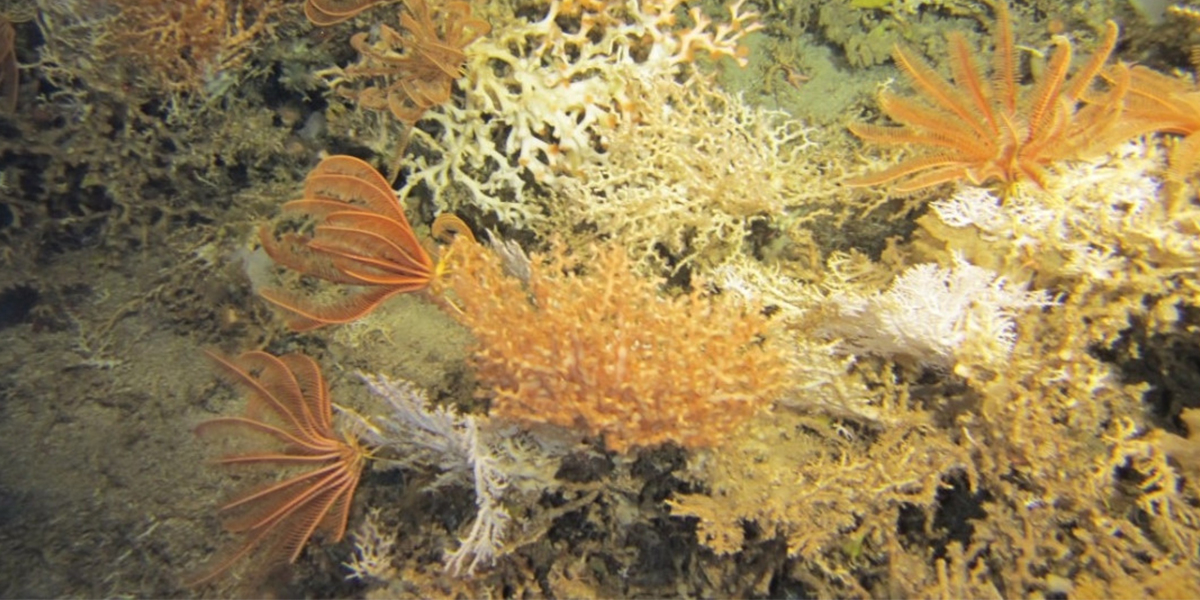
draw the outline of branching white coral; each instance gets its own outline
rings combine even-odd
[[[1147,206],[1158,202],[1158,193],[1161,183],[1153,174],[1163,166],[1163,156],[1156,146],[1131,141],[1112,153],[1089,161],[1078,161],[1063,165],[1050,175],[1045,190],[1029,184],[1020,186],[1002,202],[994,193],[984,188],[964,187],[948,200],[933,202],[932,207],[942,220],[953,227],[974,226],[993,236],[1010,237],[1033,231],[1041,232],[1038,237],[1063,241],[1080,238],[1081,229],[1088,229],[1117,220],[1124,220],[1142,213]]]
[[[566,211],[573,221],[593,224],[604,234],[619,240],[640,263],[653,263],[661,246],[678,260],[676,268],[694,261],[709,267],[722,264],[740,251],[754,220],[776,218],[792,207],[805,206],[804,220],[830,213],[817,207],[836,192],[831,178],[821,177],[815,131],[781,113],[753,108],[696,77],[681,84],[673,79],[631,79],[628,88],[643,100],[643,110],[622,116],[611,133],[605,162],[584,163],[580,170],[582,176],[570,182]]]
[[[1147,259],[1156,262],[1194,265],[1200,261],[1200,243],[1188,224],[1189,219],[1163,200],[1161,175],[1165,167],[1165,156],[1158,144],[1135,140],[1100,158],[1061,165],[1048,179],[1046,189],[1023,185],[1002,200],[987,189],[964,187],[949,199],[932,203],[932,207],[942,221],[953,228],[974,227],[988,240],[1007,242],[1011,249],[1024,252],[1021,258],[1045,269],[1040,257],[1062,257],[1063,274],[1087,277],[1098,281],[1134,267],[1129,261]]]
[[[405,465],[423,464],[436,465],[444,471],[435,483],[435,487],[456,481],[469,482],[474,486],[478,511],[470,531],[457,550],[447,556],[447,569],[456,574],[460,572],[473,573],[478,567],[490,564],[498,557],[511,519],[502,503],[508,481],[491,446],[482,440],[479,417],[461,414],[443,407],[431,409],[424,394],[410,382],[375,375],[359,374],[372,392],[387,402],[392,410],[391,415],[374,419],[382,427],[376,427],[366,436],[371,443],[380,447],[394,449]]]
[[[370,509],[362,522],[352,535],[354,544],[354,550],[349,561],[343,564],[348,570],[347,580],[385,582],[393,576],[395,571],[391,564],[396,541],[395,535],[385,529],[380,520],[380,509]]]
[[[772,307],[781,313],[780,320],[790,323],[798,321],[821,297],[819,291],[813,286],[786,275],[777,268],[768,267],[743,255],[738,256],[714,270],[715,281],[722,290],[735,294],[749,304],[758,304]]]
[[[699,54],[728,57],[745,62],[738,44],[747,33],[758,28],[754,12],[745,9],[741,0],[731,5],[729,22],[717,24],[694,8],[690,30],[678,27],[675,12],[682,0],[626,0],[615,2],[579,4],[552,0],[542,18],[532,23],[515,18],[493,20],[491,34],[467,47],[466,76],[457,82],[463,93],[461,100],[428,112],[423,125],[413,130],[414,155],[405,163],[406,181],[398,192],[402,198],[421,186],[427,190],[440,210],[451,210],[466,202],[495,213],[503,222],[527,227],[544,219],[544,195],[559,190],[562,179],[575,175],[582,166],[605,161],[601,148],[620,115],[633,109],[638,102],[628,89],[630,78],[674,78]],[[578,23],[578,29],[565,30],[561,23]]]
[[[460,540],[460,547],[447,557],[446,569],[455,574],[473,574],[479,567],[490,565],[501,555],[504,543],[512,518],[501,502],[508,487],[508,479],[491,447],[482,440],[483,436],[476,418],[468,417],[464,420],[465,438],[471,458],[477,513],[468,535]]]
[[[953,267],[946,268],[930,263],[911,267],[901,274],[886,292],[863,295],[839,293],[829,297],[828,304],[835,316],[821,329],[821,334],[843,338],[847,352],[911,357],[923,363],[946,366],[953,362],[955,351],[969,339],[981,341],[994,349],[993,358],[1000,359],[1007,355],[1016,340],[1015,316],[1019,311],[1051,304],[1052,300],[1045,292],[1029,292],[990,271],[972,265],[956,254]]]
[[[925,227],[949,249],[961,251],[979,264],[985,264],[1017,279],[1037,278],[1041,285],[1055,286],[1068,292],[1073,302],[1090,313],[1087,321],[1092,342],[1113,344],[1130,316],[1141,316],[1152,330],[1171,328],[1181,316],[1177,306],[1194,302],[1194,275],[1200,267],[1200,209],[1188,199],[1194,190],[1169,188],[1163,184],[1166,170],[1165,147],[1159,140],[1135,140],[1098,159],[1059,165],[1048,179],[1045,189],[1027,186],[1010,191],[1002,202],[993,195],[976,190],[960,192],[951,200],[933,204],[942,224],[932,220]],[[993,215],[997,218],[973,218],[965,215]]]
[[[460,483],[473,485],[477,509],[476,517],[466,536],[460,540],[460,547],[446,556],[446,569],[455,574],[472,574],[479,568],[488,566],[504,554],[504,544],[513,520],[504,504],[511,482],[533,480],[532,487],[540,491],[544,484],[536,475],[542,471],[537,454],[515,440],[515,431],[500,428],[486,417],[462,414],[446,407],[432,408],[423,392],[411,383],[378,375],[359,374],[372,392],[386,402],[392,411],[386,416],[374,418],[364,426],[360,435],[367,443],[394,451],[397,464],[408,466],[433,466],[443,471],[431,487]],[[363,568],[354,571],[369,574],[372,559],[368,553],[353,562]]]
[[[372,418],[370,430],[362,434],[364,441],[370,445],[383,449],[391,449],[397,463],[406,467],[423,466],[437,467],[443,475],[434,483],[435,487],[458,481],[469,481],[472,448],[466,433],[467,421],[471,419],[443,406],[432,408],[424,392],[408,381],[391,379],[383,376],[359,373],[371,392],[388,403],[391,412],[385,416]]]

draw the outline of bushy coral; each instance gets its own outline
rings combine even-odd
[[[831,557],[853,544],[864,546],[871,540],[893,536],[894,523],[902,506],[909,510],[927,510],[935,506],[938,492],[954,474],[975,478],[967,452],[937,432],[922,426],[918,413],[907,411],[907,422],[889,428],[878,440],[840,440],[832,428],[817,428],[814,422],[789,412],[771,416],[770,423],[761,422],[718,455],[695,461],[704,465],[703,479],[712,487],[709,493],[682,495],[670,502],[673,514],[700,517],[698,539],[719,554],[732,554],[744,548],[746,522],[786,541],[787,553],[836,572],[839,568]]]
[[[741,39],[759,26],[755,14],[738,1],[728,8],[728,22],[716,22],[698,9],[690,11],[691,28],[682,26],[676,14],[680,0],[667,0],[582,3],[551,0],[536,20],[524,20],[509,14],[488,15],[492,33],[466,47],[466,76],[456,81],[462,91],[461,99],[424,114],[425,125],[412,130],[412,154],[403,161],[404,182],[398,192],[402,198],[422,188],[440,210],[452,210],[468,204],[494,214],[505,223],[527,228],[544,220],[548,194],[560,190],[562,181],[577,174],[585,164],[604,161],[602,147],[621,113],[646,109],[629,87],[630,79],[684,76],[697,59],[728,57],[744,63]],[[346,80],[346,71],[330,71],[330,81],[335,86]]]
[[[559,212],[571,223],[588,223],[625,246],[638,263],[660,264],[665,253],[678,269],[685,265],[708,268],[726,261],[741,250],[755,223],[779,218],[790,209],[803,205],[804,223],[831,212],[820,204],[833,193],[831,182],[820,177],[820,146],[813,138],[815,131],[781,113],[753,108],[699,77],[680,83],[668,78],[630,80],[629,93],[640,99],[636,111],[621,115],[615,128],[608,135],[604,160],[582,163],[578,177],[563,182],[567,191]]]
[[[134,60],[142,67],[145,80],[170,90],[198,91],[221,71],[238,67],[248,58],[256,43],[272,32],[274,15],[284,10],[284,0],[194,0],[186,2],[167,0],[116,0],[113,4],[119,9],[115,20],[121,24],[111,28],[109,42],[114,51]]]
[[[558,243],[549,254],[533,257],[527,282],[505,274],[499,259],[483,247],[457,240],[449,253],[447,283],[456,316],[470,328],[479,341],[474,360],[485,395],[491,399],[492,415],[528,423],[547,423],[603,437],[608,448],[619,451],[671,442],[687,447],[720,445],[740,424],[777,396],[784,385],[785,362],[767,331],[768,319],[757,311],[698,291],[671,297],[662,296],[654,282],[637,277],[623,249],[609,245],[581,255],[571,255]]]
[[[436,466],[443,471],[431,487],[438,487],[455,482],[467,482],[474,487],[477,514],[469,531],[457,550],[447,555],[447,569],[455,573],[473,573],[481,566],[490,564],[500,555],[512,519],[502,502],[510,482],[509,465],[517,453],[496,451],[489,440],[493,437],[487,418],[461,414],[457,410],[430,407],[424,393],[409,382],[375,375],[361,375],[372,392],[387,403],[390,413],[365,425],[366,438],[378,446],[395,452],[394,464]]]
[[[1179,203],[1167,196],[1162,175],[1167,169],[1164,150],[1155,142],[1131,142],[1100,158],[1071,163],[1049,174],[1045,188],[1021,185],[1003,201],[989,192],[967,187],[948,199],[933,203],[935,215],[921,220],[926,232],[950,249],[962,252],[975,263],[1017,279],[1033,277],[1039,287],[1055,286],[1087,299],[1093,340],[1111,345],[1133,316],[1150,319],[1151,326],[1169,328],[1178,317],[1174,305],[1190,301],[1200,259],[1200,244],[1197,240],[1199,211],[1192,203]]]
[[[990,360],[1003,360],[1011,350],[1016,338],[1015,317],[1023,310],[1050,305],[1049,295],[1043,292],[1030,292],[994,273],[971,264],[960,256],[955,256],[954,265],[944,268],[930,262],[908,268],[895,280],[887,291],[866,296],[843,290],[830,295],[818,320],[824,323],[817,332],[844,340],[844,351],[910,357],[926,364],[947,366],[952,363],[956,352],[967,340],[973,340],[977,346],[988,346]]]
[[[555,595],[560,597],[666,595],[639,584],[652,576],[696,596],[776,596],[800,585],[820,597],[1198,596],[1197,413],[1182,414],[1191,437],[1169,433],[1147,415],[1142,355],[1164,351],[1154,334],[1194,341],[1200,225],[1187,153],[1177,154],[1174,178],[1158,140],[1127,144],[1101,159],[1004,162],[899,176],[900,181],[1033,179],[998,190],[964,186],[912,223],[901,214],[883,236],[854,237],[863,215],[851,194],[888,204],[885,192],[836,190],[851,157],[837,131],[816,131],[717,87],[697,59],[744,60],[741,44],[759,20],[739,2],[709,16],[676,0],[521,0],[473,6],[496,30],[426,66],[438,85],[422,89],[388,76],[357,82],[357,107],[388,107],[415,124],[400,178],[372,182],[372,203],[395,208],[394,185],[419,230],[434,209],[465,207],[534,230],[527,247],[560,232],[570,240],[529,261],[509,242],[504,260],[463,238],[436,265],[427,259],[416,269],[449,314],[475,333],[473,373],[459,364],[465,331],[424,312],[375,314],[368,336],[344,326],[318,335],[257,338],[263,346],[323,344],[322,354],[352,368],[392,361],[438,383],[436,403],[399,378],[364,376],[387,415],[358,421],[371,468],[400,467],[402,475],[367,476],[364,498],[382,510],[361,528],[350,574],[424,596]],[[248,59],[260,36],[230,50],[141,57],[206,66],[189,74],[230,93],[221,114],[200,122],[147,102],[164,84],[125,94],[126,75],[68,69],[58,56],[102,62],[79,48],[101,48],[119,5],[72,0],[46,2],[38,21],[47,42],[35,75],[59,88],[57,99],[22,95],[37,103],[61,102],[53,120],[87,119],[96,139],[122,141],[117,153],[77,138],[38,138],[42,154],[69,148],[40,181],[67,181],[82,152],[97,164],[129,163],[107,190],[207,231],[203,217],[179,218],[152,193],[215,210],[231,185],[184,185],[177,176],[205,163],[191,183],[264,178],[235,149],[253,137],[259,161],[274,155],[305,113],[275,121],[267,104],[295,86],[240,86],[238,63],[276,67],[281,80],[301,81],[312,64],[332,62],[319,48],[346,48],[350,26],[320,29]],[[1042,76],[1022,94],[1023,68],[997,64],[994,86],[954,41],[953,81],[960,85],[937,108],[979,113],[958,125],[1004,136],[1007,149],[1081,132],[1072,122],[1106,123],[1115,95],[1088,89],[1088,77],[1071,79],[1066,40],[1055,38]],[[822,14],[859,8],[855,23],[913,38],[946,15],[915,7],[976,13],[978,2],[887,2],[894,20],[876,2],[824,3]],[[321,240],[332,260],[347,264],[346,225],[380,221],[315,194],[324,218],[295,230]],[[395,123],[391,116],[345,110],[333,94],[329,122],[376,122],[331,143],[362,155]],[[360,14],[373,0],[310,0],[313,21],[391,22],[396,6]],[[206,7],[242,7],[244,20],[228,12],[224,36],[255,28],[266,1],[207,1],[169,7],[182,23]],[[403,33],[374,26],[358,43],[378,70],[409,52]],[[1193,86],[1113,66],[1103,90],[1151,83],[1184,109]],[[358,226],[360,274],[380,267],[376,249],[396,248],[396,231]],[[635,274],[662,259],[697,291],[681,292]],[[706,577],[692,588],[665,570],[683,564]],[[23,156],[0,183],[28,187]],[[124,39],[190,42],[151,28]],[[67,6],[87,8],[67,28],[52,27]],[[920,65],[910,69],[936,97],[943,87]],[[102,88],[118,101],[89,105],[79,99]],[[1028,32],[1028,3],[1014,13],[1013,29]],[[1031,55],[1012,46],[997,52],[1001,64]],[[293,179],[297,166],[273,159],[282,180]],[[377,77],[349,66],[332,77]],[[639,569],[660,553],[672,567]],[[426,351],[437,369],[408,364]],[[465,18],[465,6],[452,1],[439,7]],[[221,242],[241,234],[221,220]],[[220,253],[208,242],[198,253],[213,261]],[[876,61],[875,47],[847,60]],[[1176,392],[1170,410],[1195,399]],[[1147,109],[1125,98],[1126,115]],[[287,0],[298,23],[302,0]],[[432,352],[423,337],[444,336]],[[719,291],[701,277],[720,274]],[[892,109],[927,109],[901,100]],[[149,298],[170,296],[161,284]]]

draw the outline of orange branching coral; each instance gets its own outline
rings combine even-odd
[[[785,377],[785,362],[774,341],[766,336],[767,319],[759,311],[736,305],[727,297],[711,297],[698,291],[673,298],[662,297],[654,283],[636,276],[624,251],[615,245],[593,250],[585,257],[568,255],[563,245],[557,243],[548,256],[534,256],[523,278],[508,276],[497,255],[463,237],[456,240],[448,252],[446,284],[455,306],[453,314],[471,328],[479,342],[475,354],[478,376],[492,402],[493,415],[529,423],[548,423],[603,437],[608,448],[620,452],[672,441],[688,448],[718,445],[750,416],[781,392]]]
[[[305,5],[305,14],[309,21],[318,26],[328,26],[348,20],[383,0],[308,0]]]
[[[323,160],[305,179],[303,198],[284,204],[284,212],[316,220],[312,236],[290,233],[278,240],[268,228],[261,229],[260,236],[264,249],[277,263],[306,275],[335,283],[355,286],[354,290],[330,300],[307,298],[280,290],[267,289],[260,292],[264,298],[291,313],[289,324],[295,330],[308,330],[332,323],[344,323],[361,317],[392,296],[426,289],[434,278],[435,265],[416,237],[394,193],[382,175],[367,163],[349,156],[332,156]]]
[[[897,181],[896,191],[909,192],[950,181],[965,180],[977,185],[993,180],[1009,183],[1025,180],[1044,185],[1044,168],[1055,161],[1079,156],[1114,141],[1107,135],[1119,117],[1124,86],[1119,80],[1104,94],[1088,92],[1116,44],[1118,32],[1116,24],[1108,20],[1102,41],[1093,56],[1071,78],[1067,77],[1073,53],[1069,41],[1060,35],[1053,38],[1055,49],[1040,80],[1028,92],[1021,89],[1018,80],[1018,57],[1007,6],[999,1],[994,6],[997,19],[991,76],[977,67],[963,35],[954,32],[949,38],[952,84],[910,50],[897,46],[893,58],[927,102],[882,93],[879,100],[882,111],[901,127],[854,124],[849,129],[865,141],[889,145],[909,145],[929,150],[882,171],[849,180],[847,185],[868,186]]]
[[[1183,139],[1172,151],[1168,176],[1171,180],[1181,181],[1194,170],[1200,157],[1200,111],[1200,90],[1193,82],[1164,75],[1145,67],[1137,66],[1127,69],[1131,82],[1122,119],[1124,126],[1130,128],[1129,134],[1139,135],[1155,131],[1183,135]]]
[[[380,87],[372,85],[359,90],[342,89],[341,93],[364,107],[376,110],[388,110],[400,121],[410,125],[418,121],[429,108],[445,103],[450,99],[452,81],[462,77],[466,57],[464,48],[491,30],[487,21],[471,17],[470,6],[464,2],[450,2],[432,11],[424,0],[408,0],[400,18],[403,33],[381,24],[378,39],[374,44],[368,42],[369,34],[360,32],[352,37],[351,44],[362,56],[359,62],[346,68],[345,73],[350,81],[366,78],[382,78],[388,81]]]
[[[110,40],[115,51],[130,57],[144,68],[148,77],[158,79],[158,84],[168,89],[192,91],[199,89],[218,72],[238,67],[248,58],[256,40],[270,33],[273,15],[286,7],[284,0],[114,0],[120,10],[119,27],[114,28]]]
[[[209,353],[228,379],[246,390],[249,399],[246,416],[214,418],[199,425],[196,433],[203,434],[228,427],[240,433],[258,434],[274,441],[279,448],[227,455],[216,461],[224,465],[261,464],[284,468],[302,468],[299,472],[244,494],[223,505],[220,511],[228,517],[225,524],[229,531],[246,535],[246,540],[233,554],[222,558],[191,582],[194,586],[213,579],[256,548],[294,562],[309,539],[319,529],[328,533],[331,540],[339,541],[345,533],[353,496],[369,452],[352,436],[345,437],[334,431],[328,388],[317,364],[309,357],[295,353],[278,357],[262,352],[248,352],[233,360]]]

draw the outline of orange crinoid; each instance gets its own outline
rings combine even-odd
[[[1117,42],[1117,25],[1108,20],[1102,41],[1091,58],[1071,77],[1067,77],[1073,52],[1067,38],[1055,35],[1053,52],[1040,79],[1028,90],[1021,89],[1018,79],[1019,60],[1007,4],[996,2],[995,46],[990,76],[976,65],[964,37],[958,33],[948,35],[952,84],[907,48],[895,47],[893,57],[923,99],[903,98],[884,91],[878,100],[883,113],[902,126],[888,127],[858,123],[849,127],[862,140],[889,145],[910,145],[925,150],[892,167],[847,181],[850,186],[868,186],[896,181],[895,191],[908,192],[959,179],[978,185],[995,179],[1009,184],[1024,180],[1045,184],[1044,167],[1058,160],[1078,157],[1115,141],[1109,133],[1120,116],[1121,101],[1129,80],[1114,82],[1104,94],[1090,90]]]
[[[243,494],[221,506],[227,530],[245,535],[246,539],[232,554],[222,557],[189,583],[197,585],[213,579],[256,548],[293,563],[311,536],[320,528],[335,542],[344,536],[352,501],[368,452],[351,436],[343,437],[334,430],[329,390],[317,364],[309,357],[295,353],[278,357],[256,350],[231,359],[208,353],[230,381],[245,389],[249,400],[245,416],[216,418],[198,425],[197,434],[205,434],[217,429],[230,429],[243,434],[257,434],[273,442],[272,448],[225,455],[216,461],[223,465],[261,464],[283,469],[302,469]]]
[[[310,330],[327,324],[349,322],[369,312],[385,300],[397,294],[419,291],[428,287],[435,276],[435,265],[416,237],[394,193],[382,175],[367,163],[349,156],[332,156],[323,160],[306,178],[302,198],[284,204],[284,212],[315,220],[312,234],[290,233],[277,239],[268,227],[260,231],[260,239],[267,254],[279,264],[308,276],[354,287],[344,288],[333,298],[319,299],[274,289],[260,290],[264,298],[289,312],[289,325],[296,330]]]
[[[457,1],[438,3],[432,8],[423,0],[406,0],[400,19],[400,32],[384,24],[378,24],[378,40],[372,44],[368,33],[357,33],[351,39],[351,46],[362,55],[359,61],[344,70],[350,80],[362,79],[379,80],[379,85],[369,85],[359,90],[341,89],[341,93],[368,109],[389,110],[399,121],[411,125],[417,123],[428,109],[450,101],[453,81],[464,76],[465,48],[491,30],[488,22],[472,16],[469,3]]]
[[[1168,177],[1172,181],[1183,181],[1200,165],[1200,87],[1190,78],[1183,79],[1169,76],[1142,66],[1136,66],[1126,72],[1114,71],[1112,77],[1119,77],[1127,73],[1131,82],[1122,118],[1124,125],[1132,136],[1154,132],[1160,132],[1184,136],[1172,149]]]

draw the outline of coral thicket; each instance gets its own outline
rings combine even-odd
[[[270,34],[273,26],[273,16],[286,8],[285,0],[191,0],[184,2],[169,0],[116,0],[118,26],[112,28],[110,41],[114,52],[127,56],[142,67],[146,80],[171,90],[195,91],[215,79],[220,71],[234,69],[246,61],[258,41]]]
[[[0,596],[181,596],[180,565],[213,564],[197,593],[222,596],[310,595],[388,597],[1200,597],[1200,174],[1200,90],[1186,64],[1191,9],[1176,8],[1153,25],[1120,0],[1073,3],[959,0],[730,1],[646,0],[0,0],[0,329],[11,329],[0,355],[23,368],[0,371],[3,498],[28,515],[0,545]],[[226,478],[204,478],[197,451],[178,438],[194,423],[201,433],[233,432],[224,463],[268,468],[263,485],[217,505]],[[219,387],[187,365],[199,344],[260,349],[217,363],[250,397],[244,416],[229,416]],[[290,560],[292,580],[246,576],[288,589],[228,590],[244,556],[248,568]],[[217,534],[218,516],[246,541],[214,559],[202,526]],[[55,582],[66,564],[80,567],[93,587]],[[91,511],[54,504],[61,490]],[[311,546],[351,532],[347,545]]]
[[[687,447],[712,446],[725,442],[737,427],[778,395],[784,383],[784,360],[767,333],[768,319],[752,308],[698,291],[673,297],[662,296],[655,283],[637,277],[624,250],[611,245],[572,255],[560,243],[547,255],[533,257],[527,281],[507,275],[498,257],[468,241],[459,241],[449,250],[447,283],[455,313],[479,339],[474,361],[486,396],[492,399],[492,414],[502,418],[574,428],[593,436],[603,435],[608,448],[619,451],[671,442]]]

